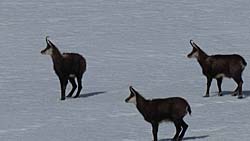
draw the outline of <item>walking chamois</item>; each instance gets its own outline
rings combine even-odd
[[[148,100],[146,99],[142,96],[131,86],[128,88],[130,89],[130,93],[129,97],[125,99],[126,104],[127,103],[134,103],[139,111],[147,122],[151,123],[152,126],[153,140],[156,141],[158,140],[157,136],[159,124],[163,121],[169,121],[173,122],[176,128],[176,133],[174,137],[173,138],[174,141],[177,141],[182,140],[188,127],[188,125],[184,122],[183,118],[187,113],[191,114],[191,108],[187,101],[185,99],[178,97],[174,97],[162,99],[158,99]]]
[[[242,79],[242,73],[247,64],[243,57],[237,54],[223,55],[207,55],[197,44],[192,41],[194,40],[190,40],[190,43],[193,48],[191,52],[186,56],[189,58],[196,58],[202,69],[203,74],[206,76],[207,80],[207,88],[206,93],[204,97],[209,97],[209,92],[212,80],[212,79],[216,79],[217,80],[217,84],[219,91],[217,95],[222,96],[221,84],[222,84],[223,77],[233,78],[233,80],[237,83],[237,87],[232,95],[236,96],[238,92],[238,98],[243,98],[242,91],[243,80]]]
[[[70,81],[72,85],[72,89],[68,95],[67,96],[67,97],[71,97],[76,89],[77,87],[77,85],[75,81],[75,76],[77,79],[78,85],[78,89],[77,94],[73,97],[75,98],[79,97],[81,89],[82,89],[82,80],[81,80],[83,75],[86,70],[86,62],[85,58],[81,55],[76,53],[65,53],[61,54],[58,48],[49,40],[48,39],[48,35],[46,38],[47,47],[43,50],[42,49],[41,54],[48,55],[50,55],[52,59],[54,67],[55,72],[59,78],[61,87],[61,100],[65,100],[65,92],[68,81],[69,80]]]

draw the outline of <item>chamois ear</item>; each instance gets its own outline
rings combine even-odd
[[[50,46],[55,46],[49,39],[48,41]]]
[[[48,37],[47,35],[46,40],[47,44],[52,47],[56,47],[55,46],[49,39],[48,41]]]
[[[129,88],[131,93],[136,94],[137,93],[133,87],[131,85]]]

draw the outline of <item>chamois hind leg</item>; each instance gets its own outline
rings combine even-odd
[[[73,94],[77,87],[76,83],[74,78],[69,78],[69,80],[72,85],[72,89],[68,95],[66,96],[68,97],[72,97]]]
[[[242,89],[243,81],[241,76],[237,76],[239,77],[235,77],[233,78],[234,80],[238,85],[238,94],[239,92],[238,97],[239,99],[243,98]]]
[[[219,92],[218,93],[219,96],[222,96],[222,91],[221,86],[223,78],[221,77],[216,79],[217,80],[217,84]]]
[[[183,119],[183,118],[179,121],[181,121],[182,131],[179,137],[179,140],[182,140],[188,127],[188,126]]]
[[[181,124],[179,120],[175,120],[174,123],[174,124],[176,128],[176,133],[174,137],[173,136],[173,141],[178,141],[179,139],[179,135],[182,129],[181,126]]]
[[[238,93],[239,88],[238,85],[232,94],[232,96],[236,96]]]
[[[79,97],[82,87],[82,79],[81,81],[82,77],[83,76],[78,76],[80,77],[77,77],[78,86],[78,90],[76,95],[73,97],[75,98]]]

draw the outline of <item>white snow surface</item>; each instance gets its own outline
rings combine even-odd
[[[129,94],[128,86],[132,85],[145,97],[149,99],[176,96],[184,97],[190,103],[192,110],[192,116],[186,115],[185,120],[189,126],[184,139],[199,141],[207,140],[212,141],[249,141],[250,131],[250,77],[249,65],[245,70],[243,76],[244,82],[243,89],[244,99],[238,99],[230,94],[236,86],[232,80],[224,79],[223,83],[224,97],[217,96],[217,86],[214,80],[211,89],[211,97],[203,99],[206,87],[206,80],[197,61],[185,56],[192,50],[188,40],[192,39],[198,44],[209,54],[222,54],[239,53],[250,63],[250,1],[244,0],[208,0],[204,1],[196,0],[83,0],[0,0],[0,57],[0,141],[148,141],[152,140],[151,125],[145,121],[133,104],[128,104],[123,101]],[[50,36],[50,40],[55,43],[62,52],[76,52],[84,55],[89,65],[82,81],[84,86],[79,99],[68,98],[64,101],[60,101],[60,91],[59,80],[54,72],[51,57],[41,55],[40,51],[46,47],[45,36]],[[173,123],[161,123],[158,134],[160,141],[168,141],[173,137],[175,130]],[[67,91],[72,87],[69,83]]]

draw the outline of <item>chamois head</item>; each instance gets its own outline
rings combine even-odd
[[[125,102],[128,103],[134,103],[136,106],[136,96],[138,92],[131,86],[129,87],[130,91],[130,96],[129,94],[128,98],[125,99]]]
[[[53,53],[53,51],[55,47],[55,45],[50,41],[48,39],[49,36],[46,36],[46,41],[47,45],[45,49],[41,51],[41,54],[46,55],[52,55]]]
[[[186,56],[189,58],[198,58],[199,57],[199,53],[201,49],[200,49],[198,45],[193,42],[193,40],[190,40],[190,43],[193,48],[191,52],[192,53],[190,53]]]

